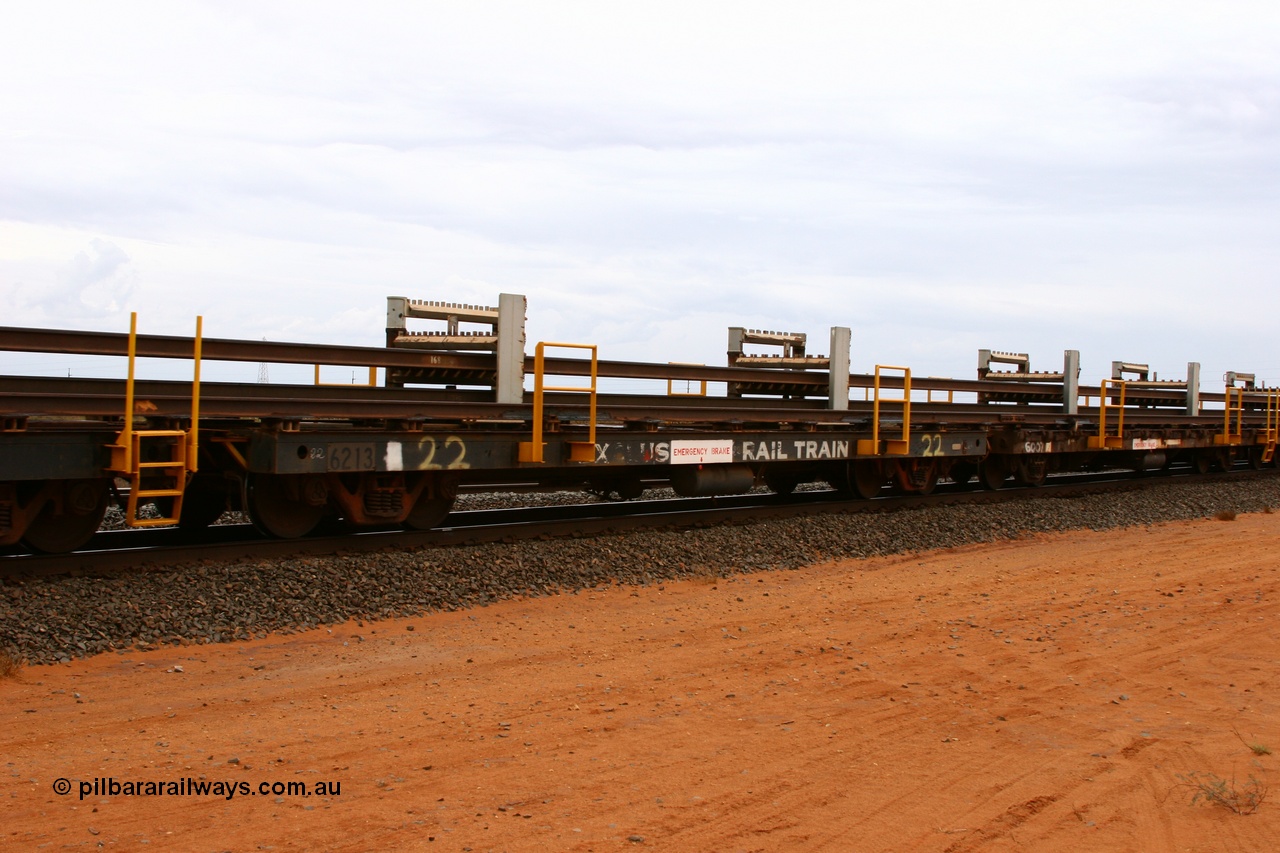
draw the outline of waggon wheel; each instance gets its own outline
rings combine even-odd
[[[429,497],[422,495],[415,503],[405,520],[404,525],[410,529],[419,530],[428,530],[437,526],[443,521],[452,509],[454,501],[453,497]]]
[[[957,462],[952,464],[948,474],[951,480],[961,489],[969,489],[975,486],[974,478],[977,472],[977,466],[971,463],[965,462]]]
[[[997,456],[988,455],[980,464],[978,473],[980,482],[984,489],[993,491],[1001,488],[1007,476],[1003,460]]]
[[[612,502],[623,502],[635,500],[641,497],[645,490],[643,482],[638,477],[627,477],[623,478],[592,482],[585,491],[601,500]]]
[[[455,478],[434,475],[425,485],[404,521],[404,527],[415,530],[428,530],[438,526],[451,511],[456,497],[458,484]]]
[[[307,482],[304,477],[267,474],[250,474],[245,487],[245,504],[254,526],[266,535],[283,539],[298,538],[312,531],[323,517],[326,507],[327,492],[322,481]]]
[[[879,463],[872,461],[854,461],[849,464],[849,481],[853,492],[860,498],[869,499],[876,497],[889,479],[884,473]]]
[[[187,487],[183,496],[181,511],[178,521],[178,527],[183,530],[194,531],[206,529],[221,517],[228,507],[228,500],[226,490],[222,482],[197,477]],[[166,517],[172,516],[172,498],[160,498],[156,500],[157,510]]]
[[[106,509],[109,492],[109,480],[104,479],[66,481],[62,486],[61,512],[57,500],[50,500],[30,523],[22,537],[25,545],[32,550],[43,553],[67,553],[85,545],[99,529]]]
[[[199,530],[207,528],[220,518],[226,510],[228,505],[226,493],[199,489],[189,490],[184,496],[178,527],[185,530]]]
[[[798,487],[799,480],[797,476],[789,473],[773,471],[766,471],[764,475],[765,485],[773,492],[780,495],[789,495]]]

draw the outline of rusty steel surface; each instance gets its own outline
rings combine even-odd
[[[415,368],[429,367],[470,371],[492,370],[492,357],[474,354],[392,349],[388,348],[202,338],[202,358],[207,361],[215,361]],[[127,357],[129,335],[120,333],[0,327],[0,350],[39,353]],[[136,356],[141,358],[193,359],[194,341],[191,337],[138,334],[136,338]]]
[[[201,418],[250,418],[288,420],[529,421],[532,406],[486,402],[486,392],[350,386],[277,385],[250,383],[201,383]],[[599,419],[618,423],[797,424],[856,427],[871,418],[872,402],[852,400],[847,410],[831,410],[820,400],[603,394],[598,397]],[[123,415],[124,380],[12,377],[0,377],[0,413],[15,416],[59,415],[110,418]],[[1081,407],[1077,415],[1065,416],[1055,407],[990,403],[912,402],[912,422],[961,425],[1019,423],[1031,425],[1084,424],[1095,422],[1099,415],[1097,407]],[[190,416],[191,382],[144,379],[136,383],[135,396],[148,415],[179,418]],[[1214,428],[1222,426],[1221,411],[1193,417],[1168,409],[1129,408],[1123,414],[1127,426],[1161,426],[1175,420],[1190,427]],[[547,414],[573,418],[583,410],[583,395],[551,393],[546,398]],[[1246,423],[1260,416],[1246,411]],[[881,419],[895,416],[891,409]]]
[[[465,384],[467,377],[484,377],[495,372],[495,358],[490,354],[348,346],[203,338],[203,360],[214,361],[361,366],[412,370]],[[690,382],[720,382],[825,397],[828,387],[828,372],[776,369],[600,360],[595,367],[601,378]],[[125,357],[128,351],[128,334],[121,333],[0,327],[0,350],[53,354],[74,354]],[[913,377],[912,388],[919,392],[979,394],[1026,403],[1062,406],[1062,382],[1052,382]],[[141,335],[136,337],[138,358],[191,359],[194,348],[193,337]],[[1131,391],[1131,402],[1175,408],[1185,402],[1185,391],[1142,388]],[[547,357],[546,374],[560,376],[590,376],[590,359]],[[20,377],[5,377],[0,379],[3,393],[26,393],[39,400],[38,386],[13,387]],[[876,383],[873,374],[850,373],[850,389],[869,389]],[[903,386],[902,376],[881,376],[880,388],[899,391]],[[74,386],[50,385],[46,397],[76,393]],[[1079,385],[1081,397],[1099,397],[1100,385]],[[1201,392],[1202,401],[1223,402],[1225,393]],[[525,373],[533,373],[534,356],[525,356]],[[245,396],[271,395],[271,391],[242,390]],[[451,393],[479,396],[488,392],[465,390]],[[744,398],[763,405],[766,399]]]

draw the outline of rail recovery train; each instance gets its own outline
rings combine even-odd
[[[1061,371],[1033,373],[1027,355],[981,350],[975,379],[920,378],[905,367],[879,365],[869,374],[850,373],[850,329],[831,328],[829,356],[808,355],[806,335],[729,328],[726,366],[605,361],[589,343],[540,343],[526,352],[524,296],[503,294],[496,308],[389,298],[385,347],[344,347],[203,338],[198,320],[192,337],[144,335],[128,334],[0,327],[0,349],[36,354],[114,355],[124,375],[110,379],[0,376],[0,546],[63,553],[83,546],[98,529],[109,502],[119,501],[129,526],[208,526],[227,509],[244,510],[264,533],[276,537],[303,537],[328,517],[354,527],[399,525],[426,530],[445,520],[460,486],[575,488],[624,499],[638,497],[647,486],[667,484],[683,497],[741,493],[760,485],[784,494],[805,483],[827,483],[840,495],[870,498],[886,489],[926,495],[941,480],[996,490],[1008,481],[1037,486],[1055,472],[1118,468],[1146,472],[1275,465],[1280,392],[1259,387],[1248,373],[1228,374],[1222,392],[1201,393],[1198,363],[1189,364],[1185,381],[1157,381],[1144,364],[1114,362],[1112,375],[1091,386],[1079,384],[1079,353],[1067,350]],[[200,382],[200,367],[207,361],[316,365],[314,384]],[[190,361],[192,380],[139,379],[133,365],[142,357]],[[368,385],[322,385],[321,364],[368,369]]]

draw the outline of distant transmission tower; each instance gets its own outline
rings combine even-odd
[[[264,362],[259,364],[258,369],[258,384],[268,384],[269,382],[268,364]],[[263,340],[264,342],[267,340],[264,336]]]

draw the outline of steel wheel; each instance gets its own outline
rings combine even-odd
[[[978,467],[968,462],[956,462],[951,467],[948,473],[949,478],[961,489],[971,489],[975,484],[973,481]]]
[[[222,493],[197,489],[188,491],[183,500],[182,509],[178,524],[182,530],[198,530],[207,528],[220,518],[227,508],[227,495]]]
[[[255,527],[268,536],[285,539],[301,537],[312,531],[324,515],[326,503],[318,499],[320,494],[307,494],[302,478],[267,474],[250,474],[245,489],[245,506]]]
[[[983,488],[992,491],[1000,489],[1003,485],[1007,475],[1005,469],[1003,461],[1000,457],[988,455],[979,466],[979,479]]]
[[[451,511],[457,494],[458,482],[456,478],[444,475],[428,475],[427,481],[423,486],[413,506],[403,522],[404,526],[410,529],[427,530],[438,526]],[[637,479],[635,485],[640,485]]]
[[[431,529],[439,525],[451,511],[454,500],[452,496],[444,497],[429,497],[424,494],[418,498],[403,524],[410,529],[419,530],[426,530]]]
[[[849,479],[852,490],[859,498],[870,499],[878,496],[883,487],[889,479],[883,472],[879,463],[872,461],[854,461],[849,464]]]
[[[43,553],[67,553],[85,545],[99,529],[106,509],[109,491],[109,480],[105,479],[66,481],[62,486],[61,512],[57,510],[57,500],[48,502],[30,523],[23,535],[23,543],[32,550]]]
[[[795,490],[799,482],[798,477],[791,473],[775,471],[765,471],[764,478],[765,484],[770,490],[779,495],[789,495]]]
[[[221,480],[197,477],[187,487],[183,496],[181,511],[177,524],[181,530],[202,530],[207,528],[220,518],[227,508],[227,495]],[[173,498],[159,498],[155,501],[158,512],[167,517],[172,515]]]

